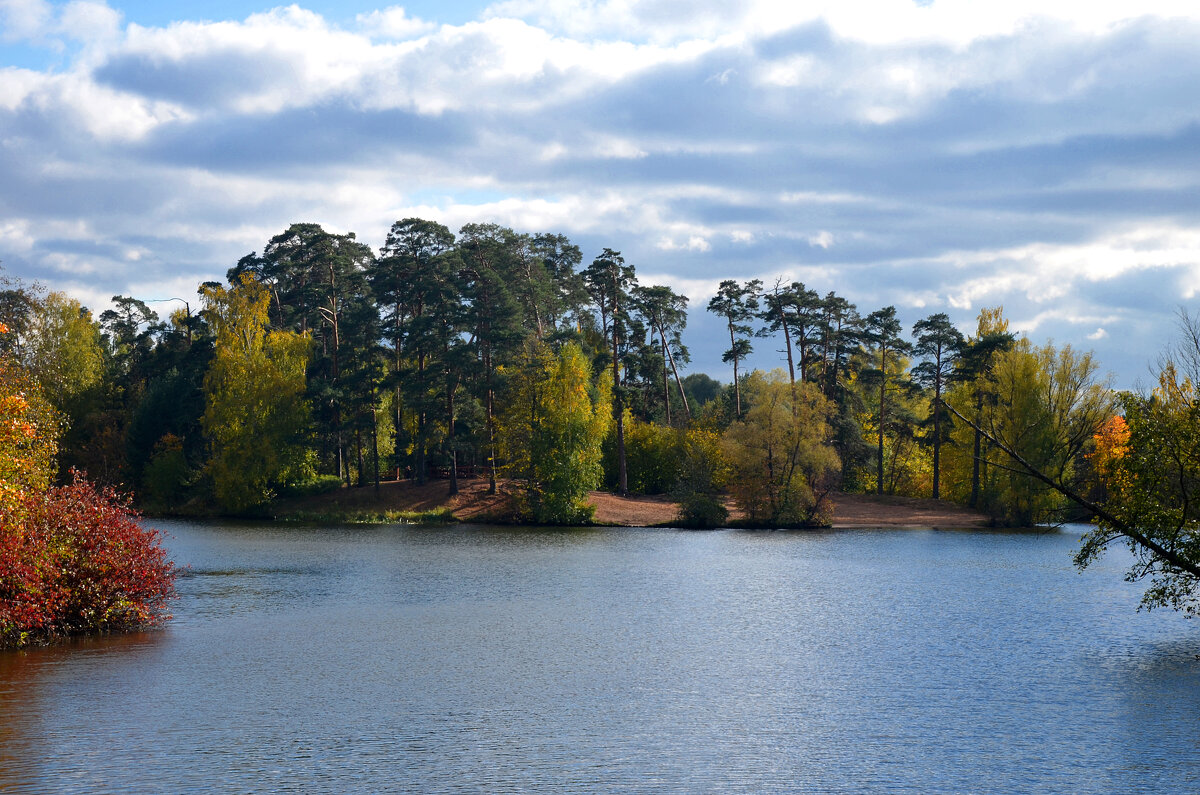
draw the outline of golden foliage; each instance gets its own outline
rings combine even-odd
[[[731,424],[722,437],[722,450],[730,472],[729,488],[735,500],[751,522],[765,525],[786,526],[824,523],[829,519],[825,497],[839,468],[836,453],[829,444],[831,406],[814,384],[802,382],[792,385],[781,369],[767,374],[756,371],[746,377],[743,390],[751,405],[744,418]]]
[[[239,512],[268,501],[273,495],[273,486],[287,479],[301,477],[305,459],[300,441],[308,420],[308,407],[305,401],[305,370],[310,344],[309,337],[291,332],[268,331],[269,290],[247,274],[236,287],[204,286],[202,293],[209,319],[216,332],[214,358],[205,377],[206,409],[201,422],[213,448],[208,471],[212,478],[216,498],[228,511]]]

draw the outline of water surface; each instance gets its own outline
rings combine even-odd
[[[1121,580],[1121,554],[1080,575],[1069,565],[1078,531],[1035,535],[937,532],[693,533],[658,530],[537,531],[470,527],[341,529],[163,523],[174,559],[192,568],[180,581],[174,621],[162,631],[0,655],[0,792],[520,791],[891,792],[1200,792],[1200,630],[1173,613],[1135,613],[1139,590]]]

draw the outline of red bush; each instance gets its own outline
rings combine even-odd
[[[0,646],[13,646],[50,637],[87,632],[130,629],[152,625],[166,619],[165,606],[174,593],[175,568],[168,559],[158,531],[141,527],[127,504],[110,490],[99,491],[77,475],[73,483],[38,494],[29,494],[13,507],[0,506]]]

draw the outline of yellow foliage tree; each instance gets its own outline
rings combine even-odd
[[[88,310],[77,301],[60,292],[51,292],[39,301],[31,314],[26,336],[24,357],[29,369],[43,387],[59,411],[68,413],[79,396],[100,381],[103,373],[104,357],[100,342],[100,329]]]
[[[305,369],[311,340],[306,335],[268,330],[269,290],[247,273],[235,287],[205,286],[201,291],[209,321],[215,332],[215,354],[204,382],[206,409],[201,423],[213,447],[208,469],[217,501],[228,511],[240,512],[271,500],[274,486],[306,475],[303,435],[308,426],[309,410],[304,398],[306,384]]]
[[[722,446],[730,474],[729,489],[751,523],[773,526],[795,526],[827,523],[829,506],[825,497],[832,487],[839,465],[836,453],[829,444],[831,406],[814,383],[802,382],[793,385],[781,369],[767,374],[756,371],[747,376],[742,390],[752,405],[743,418],[731,424],[722,436]]]
[[[528,509],[535,521],[546,524],[579,524],[591,519],[594,508],[587,500],[587,493],[598,486],[602,476],[601,445],[612,420],[612,388],[609,373],[602,373],[597,384],[593,384],[591,366],[577,344],[567,343],[556,353],[540,341],[529,343],[520,363],[510,373],[509,386],[500,409],[499,423],[501,447],[511,475],[525,481]]]
[[[7,357],[0,357],[0,508],[14,510],[25,494],[47,490],[56,471],[55,459],[60,428],[59,419],[36,382],[23,368]],[[8,334],[8,328],[0,323],[0,334]]]

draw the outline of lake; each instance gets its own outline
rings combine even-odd
[[[474,527],[313,528],[160,522],[175,560],[192,568],[180,579],[174,619],[165,630],[0,655],[0,792],[524,792],[1190,792],[1200,792],[1200,628],[1171,612],[1135,613],[1140,588],[1122,581],[1123,551],[1079,574],[1069,562],[1080,528],[1042,534],[930,532],[684,532],[638,529],[552,531]]]

